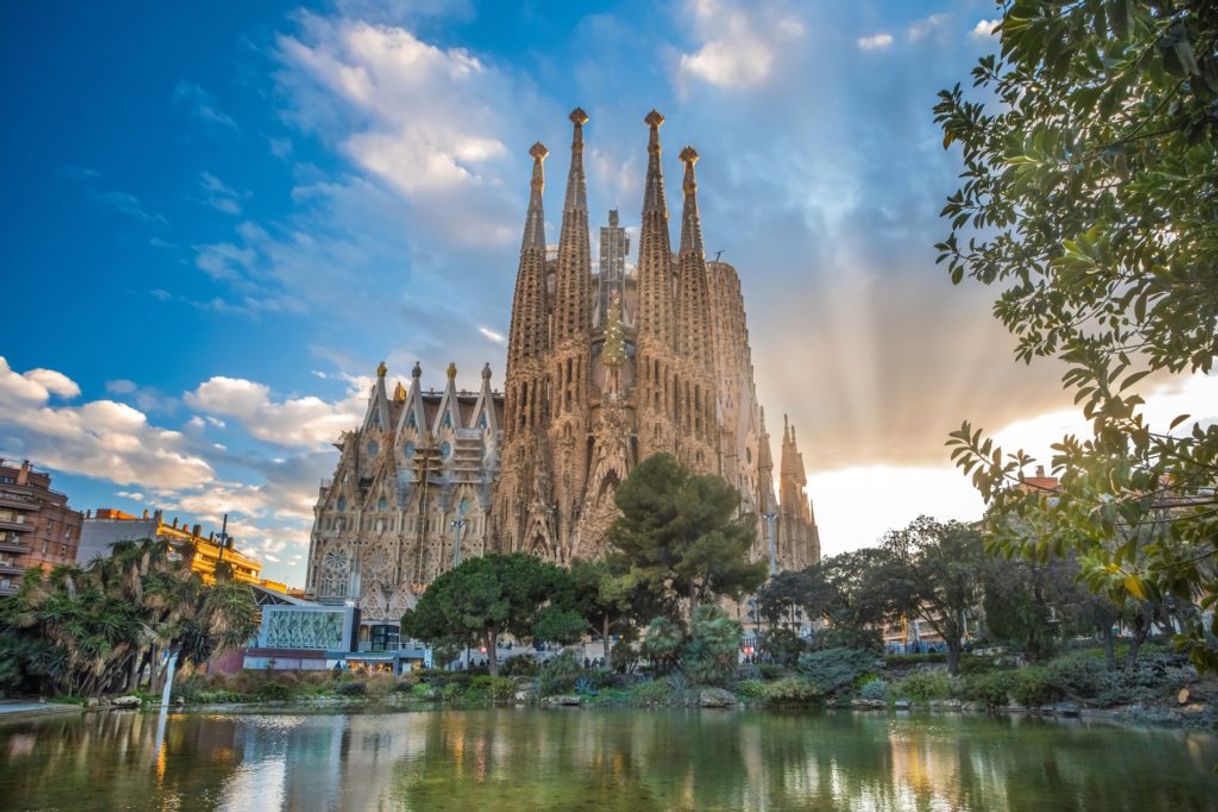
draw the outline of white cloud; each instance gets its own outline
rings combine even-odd
[[[106,381],[105,386],[106,391],[111,394],[129,394],[134,393],[137,389],[137,385],[132,381],[125,379],[116,379],[114,380]]]
[[[717,0],[693,0],[689,4],[689,15],[701,44],[695,52],[681,54],[678,65],[678,76],[729,89],[749,88],[764,83],[772,73],[775,61],[791,41],[802,38],[805,32],[804,24],[795,17],[758,5],[737,5]]]
[[[196,200],[220,212],[236,216],[240,214],[242,201],[250,197],[250,191],[235,188],[226,184],[210,172],[204,171],[199,174],[198,183],[198,190],[201,196]]]
[[[144,413],[127,405],[108,400],[89,401],[79,406],[51,406],[51,395],[76,397],[80,391],[76,383],[56,371],[38,369],[20,375],[0,356],[0,435],[4,454],[19,453],[51,468],[112,481],[118,484],[155,484],[167,487],[185,487],[209,481],[213,474],[210,464],[187,449],[183,434],[149,424]]]
[[[497,344],[504,344],[506,339],[503,335],[484,326],[479,326],[479,331],[484,337]]]
[[[175,86],[172,92],[173,103],[189,115],[212,127],[240,132],[241,128],[235,120],[221,111],[212,95],[198,85],[181,79]]]
[[[942,32],[950,17],[946,14],[938,13],[929,16],[910,25],[907,30],[908,39],[912,42],[917,43],[927,38],[933,34]]]
[[[321,448],[335,441],[342,432],[355,426],[364,416],[371,379],[364,378],[349,389],[346,399],[336,402],[328,402],[316,396],[307,396],[274,401],[266,385],[243,379],[215,375],[184,396],[190,408],[215,416],[220,415],[233,419],[256,438],[276,445]]]
[[[352,19],[335,20],[306,16],[303,37],[281,36],[278,41],[278,56],[290,69],[278,77],[301,99],[294,116],[306,126],[327,128],[334,120],[363,123],[353,132],[339,135],[341,150],[360,167],[390,183],[408,197],[484,183],[481,170],[488,161],[506,155],[507,149],[500,137],[502,106],[510,101],[511,89],[502,77],[463,48],[441,48],[423,41],[405,28],[370,24]],[[508,98],[493,98],[493,94],[507,92]]]
[[[996,35],[995,28],[1001,23],[1001,19],[991,19],[993,20],[981,19],[971,31],[969,36],[976,40],[985,41]]]
[[[857,39],[857,45],[860,50],[867,52],[887,50],[892,44],[893,40],[892,34],[882,32],[866,37],[861,37]]]

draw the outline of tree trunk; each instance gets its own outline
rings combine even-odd
[[[961,651],[961,642],[959,637],[945,639],[947,647],[947,667],[949,674],[955,676],[958,672],[959,663]]]
[[[497,634],[491,631],[487,631],[484,635],[484,643],[487,649],[488,665],[489,676],[498,677],[498,663],[496,647],[497,643]]]
[[[1140,647],[1149,634],[1151,624],[1148,607],[1141,607],[1135,618],[1134,631],[1130,644],[1125,663],[1126,672],[1133,672],[1136,667],[1138,654]]]
[[[611,645],[609,633],[609,613],[603,615],[602,633],[603,641],[604,663],[606,668],[611,671],[613,670],[612,659]]]
[[[1108,623],[1104,628],[1102,632],[1102,639],[1104,647],[1107,666],[1109,671],[1116,671],[1118,667],[1116,657],[1114,636],[1112,630],[1112,624]]]

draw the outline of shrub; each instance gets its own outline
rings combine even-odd
[[[418,683],[410,688],[411,697],[415,699],[427,701],[434,701],[440,698],[439,690],[436,686],[424,683]]]
[[[940,700],[950,698],[954,692],[954,684],[950,676],[945,670],[939,669],[913,671],[893,686],[893,693],[897,696],[918,701]]]
[[[477,689],[473,689],[469,683],[450,682],[440,689],[440,698],[447,703],[457,703],[463,701],[478,701],[486,697],[485,693]]]
[[[292,689],[287,685],[283,683],[275,681],[271,681],[264,684],[260,687],[257,694],[257,698],[262,701],[277,701],[279,702],[291,700],[293,694]]]
[[[471,688],[484,693],[491,701],[505,701],[513,698],[516,687],[515,681],[509,677],[476,676],[471,681]]]
[[[349,697],[361,697],[366,695],[367,691],[365,683],[360,681],[345,681],[339,683],[336,687],[336,691],[339,695]]]
[[[866,681],[861,687],[860,692],[860,698],[872,701],[886,701],[888,693],[888,683],[880,677]]]
[[[667,680],[652,679],[639,683],[632,690],[633,700],[640,704],[661,704],[669,702],[672,697],[672,688]]]
[[[767,685],[764,681],[757,679],[746,679],[738,683],[735,688],[735,692],[740,696],[746,699],[753,700],[763,700],[766,696]]]
[[[1034,707],[1048,704],[1058,701],[1064,694],[1054,685],[1047,668],[1039,666],[1030,666],[1021,669],[1016,672],[1011,691],[1012,695],[1016,702],[1026,707]]]
[[[593,680],[590,676],[585,675],[576,679],[574,686],[575,693],[580,696],[594,696],[598,693]]]
[[[678,670],[667,675],[666,680],[670,688],[670,692],[674,698],[680,701],[684,700],[689,689],[689,681],[683,673]]]
[[[667,673],[675,668],[679,662],[682,645],[684,641],[681,627],[667,617],[657,617],[650,622],[641,645],[641,652],[651,663],[654,670],[658,673]]]
[[[519,676],[536,676],[539,671],[539,667],[535,657],[530,654],[524,654],[511,657],[501,664],[500,671],[501,675],[510,677]]]
[[[734,677],[738,662],[742,626],[716,605],[701,605],[693,613],[690,639],[685,648],[684,661],[685,671],[698,684],[722,686]]]
[[[882,664],[872,652],[866,650],[837,648],[802,654],[799,659],[799,669],[810,683],[816,686],[822,694],[829,694],[853,684],[862,676],[879,670]]]
[[[823,692],[815,685],[807,681],[796,678],[785,678],[766,684],[764,697],[767,702],[773,704],[805,704],[818,701],[822,698]]]
[[[768,680],[773,680],[781,678],[787,675],[787,670],[780,665],[769,663],[758,663],[757,668],[762,678]]]
[[[569,691],[583,671],[582,666],[573,652],[565,651],[560,654],[547,660],[541,667],[539,683],[542,695],[547,695]]]
[[[960,692],[964,698],[982,703],[988,708],[1006,707],[1009,703],[1009,695],[1015,680],[1016,672],[1008,670],[1002,670],[986,673],[968,675],[961,680]]]
[[[421,684],[419,678],[413,674],[404,674],[396,681],[393,687],[393,691],[399,693],[411,693],[415,687]]]
[[[942,652],[929,652],[917,654],[892,654],[886,655],[885,660],[888,667],[893,668],[909,667],[926,664],[937,664],[946,662],[946,655]]]
[[[758,647],[778,666],[794,667],[800,655],[808,650],[808,643],[791,629],[777,628],[765,632],[762,636]]]

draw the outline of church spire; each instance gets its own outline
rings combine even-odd
[[[701,373],[706,384],[712,384],[711,368],[710,295],[702,243],[696,195],[695,165],[698,159],[698,152],[688,145],[679,155],[685,166],[683,188],[684,198],[675,310],[679,351],[692,361]]]
[[[671,254],[667,207],[664,194],[659,129],[665,118],[653,109],[644,120],[649,128],[649,159],[646,179],[640,239],[638,271],[639,301],[638,325],[641,338],[646,335],[656,337],[662,344],[672,345]]]
[[[704,257],[704,252],[699,212],[696,194],[697,187],[694,167],[699,158],[698,152],[691,146],[686,146],[678,156],[685,165],[683,185],[684,202],[682,216],[682,226],[679,249],[681,253],[692,252]]]
[[[528,151],[533,160],[530,200],[526,220],[516,281],[509,334],[508,359],[508,373],[510,377],[514,366],[527,359],[537,356],[546,349],[548,336],[547,329],[545,263],[546,252],[542,195],[544,187],[543,161],[549,153],[546,147],[538,141]]]
[[[521,248],[522,252],[529,249],[539,249],[544,253],[545,247],[544,218],[542,196],[544,185],[544,175],[543,162],[549,153],[547,148],[540,142],[536,142],[528,151],[534,160],[531,181],[531,192]]]
[[[572,149],[559,244],[555,304],[555,342],[586,332],[590,327],[591,258],[585,176],[583,165],[583,126],[589,119],[584,111],[578,107],[568,116],[573,125]]]

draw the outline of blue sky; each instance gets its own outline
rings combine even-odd
[[[485,360],[501,382],[506,328],[533,141],[549,144],[548,234],[555,241],[571,107],[586,108],[590,204],[598,212],[619,205],[626,225],[637,223],[646,153],[643,117],[653,105],[668,117],[662,132],[671,206],[679,205],[675,155],[686,142],[697,146],[706,244],[737,266],[744,287],[760,395],[771,415],[789,414],[798,428],[827,552],[857,547],[922,511],[966,517],[980,505],[943,458],[942,438],[966,416],[1021,438],[1067,424],[1053,366],[1022,367],[1010,360],[1011,341],[989,317],[987,291],[952,287],[932,261],[942,200],[953,188],[959,155],[943,150],[930,113],[936,90],[962,80],[978,57],[995,46],[987,23],[998,11],[986,1],[899,2],[457,3],[421,0],[395,3],[94,3],[13,5],[0,29],[0,87],[9,111],[0,138],[0,236],[7,306],[0,355],[0,454],[47,466],[78,508],[156,506],[210,523],[230,510],[242,545],[267,559],[267,575],[299,583],[317,481],[334,466],[333,439],[362,413],[369,377],[382,358],[400,378],[417,358],[434,384],[450,359],[471,388]]]

